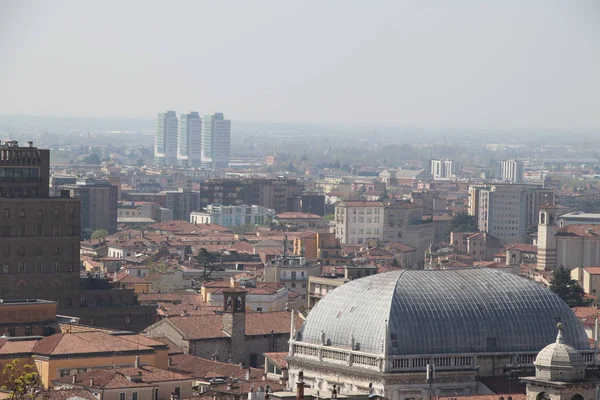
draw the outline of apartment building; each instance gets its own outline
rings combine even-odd
[[[118,188],[110,184],[107,180],[97,179],[79,179],[75,185],[65,185],[60,188],[69,190],[72,197],[79,199],[81,203],[81,230],[87,230],[89,234],[95,230],[103,229],[111,234],[117,231]]]
[[[522,183],[524,178],[524,165],[523,161],[512,159],[509,159],[500,161],[500,173],[499,175],[500,179],[513,183]]]
[[[335,231],[336,237],[343,244],[363,244],[370,240],[384,240],[384,211],[385,207],[383,203],[374,201],[369,202],[365,201],[347,201],[338,203],[335,208]]]
[[[431,160],[431,174],[434,179],[451,179],[455,178],[458,173],[458,162],[451,159],[443,159],[441,160]]]
[[[308,305],[308,276],[318,276],[321,272],[321,265],[316,262],[311,262],[304,257],[300,256],[291,256],[285,255],[273,260],[269,263],[265,265],[264,272],[264,278],[265,282],[269,282],[284,283],[287,287],[289,291],[300,293],[301,297],[300,305]]]
[[[178,130],[178,120],[175,111],[169,111],[157,114],[155,132],[154,155],[154,162],[158,165],[177,165]]]
[[[537,225],[539,218],[539,208],[545,204],[554,205],[555,201],[554,191],[550,189],[544,189],[540,185],[508,184],[495,184],[471,186],[469,190],[469,214],[476,216],[479,230],[491,234],[505,242],[516,242],[525,235],[527,228]]]
[[[190,215],[190,223],[197,224],[216,224],[226,228],[232,228],[247,225],[269,225],[273,220],[276,214],[274,210],[264,207],[256,205],[231,205],[213,204],[205,207],[203,211],[192,212]]]

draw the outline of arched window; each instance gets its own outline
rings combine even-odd
[[[23,293],[25,292],[25,288],[26,286],[24,282],[20,281],[19,283],[18,281],[16,288],[18,293]]]
[[[512,253],[514,254],[511,254],[511,262],[515,262],[516,260],[516,254]]]
[[[546,213],[544,212],[542,212],[540,216],[540,222],[541,224],[545,224],[546,218]]]

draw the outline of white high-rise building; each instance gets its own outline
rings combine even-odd
[[[501,161],[500,166],[500,178],[503,180],[508,181],[512,183],[522,183],[524,176],[524,165],[522,161],[512,159]]]
[[[431,160],[431,173],[434,179],[451,179],[455,178],[458,173],[458,162],[451,159],[445,159],[443,160]]]
[[[158,165],[177,165],[177,151],[178,129],[178,121],[175,111],[168,111],[165,113],[158,113],[156,121],[154,155],[155,157],[154,162]]]
[[[219,169],[220,168],[228,168],[230,160],[231,130],[231,120],[225,120],[223,113],[216,113],[213,115],[207,115],[202,118],[202,165],[207,168]]]
[[[188,167],[200,167],[201,161],[201,142],[202,126],[201,119],[198,112],[191,112],[188,114],[181,114],[179,120],[179,131],[177,145],[177,162],[179,166]]]

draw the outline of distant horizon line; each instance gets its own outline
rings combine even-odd
[[[405,123],[406,124],[386,122],[378,123],[366,122],[358,123],[360,122],[302,121],[275,121],[253,120],[238,120],[228,117],[233,123],[250,124],[279,125],[308,125],[318,127],[357,127],[364,128],[369,127],[373,129],[426,129],[439,131],[446,130],[489,131],[527,131],[531,132],[548,131],[555,132],[562,131],[581,132],[600,131],[600,127],[496,127],[461,124],[429,125]],[[58,115],[44,115],[13,113],[0,114],[0,119],[25,118],[71,119],[76,120],[113,120],[147,122],[153,122],[157,117],[148,117],[148,118],[129,116],[80,116]],[[174,111],[179,115],[198,111],[189,111],[180,113]],[[213,115],[207,113],[202,115]]]

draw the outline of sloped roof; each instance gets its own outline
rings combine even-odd
[[[58,355],[81,354],[97,353],[152,350],[152,348],[132,341],[130,336],[126,339],[120,336],[98,331],[61,333],[42,338],[37,343],[32,350],[35,354],[46,355]]]

